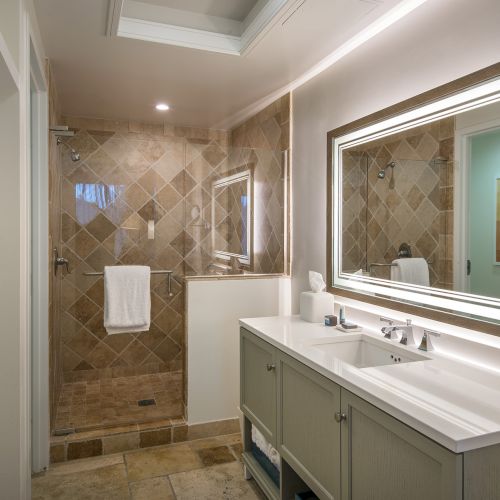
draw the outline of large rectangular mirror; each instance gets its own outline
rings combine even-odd
[[[330,285],[432,308],[436,308],[495,322],[500,320],[500,79],[493,78],[432,101],[361,127],[357,124],[329,134],[331,151],[330,176],[331,224]]]
[[[223,260],[237,259],[241,265],[251,266],[252,262],[252,179],[251,169],[215,180],[212,185],[212,240],[214,257]]]

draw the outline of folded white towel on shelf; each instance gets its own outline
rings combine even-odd
[[[150,327],[151,305],[150,282],[150,268],[146,266],[104,266],[104,289],[105,293],[104,310],[104,325],[108,334],[127,333],[148,331]]]
[[[276,449],[269,443],[267,441],[260,431],[252,424],[251,436],[253,442],[279,471],[281,467],[280,456]]]
[[[391,268],[391,280],[411,284],[423,286],[430,286],[429,269],[427,261],[423,258],[401,258],[393,261],[392,264],[395,264]]]

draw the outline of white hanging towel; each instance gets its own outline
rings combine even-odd
[[[104,287],[105,291],[104,312],[104,326],[109,334],[140,332],[149,330],[150,326],[151,305],[150,284],[150,266],[104,266]]]
[[[392,264],[395,264],[391,268],[391,280],[411,284],[423,286],[430,286],[429,271],[428,264],[424,258],[401,258],[393,261]]]

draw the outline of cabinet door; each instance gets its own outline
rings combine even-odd
[[[342,409],[347,416],[342,425],[342,500],[455,500],[462,499],[462,456],[452,453],[409,427],[342,388]]]
[[[240,339],[240,406],[242,411],[272,445],[276,447],[276,410],[277,406],[276,395],[276,349],[268,343],[242,328]]]
[[[284,459],[321,499],[340,499],[340,432],[341,426],[335,419],[335,413],[340,411],[340,387],[336,384],[289,356],[280,352],[278,356],[278,378],[279,382],[278,397],[278,450]]]

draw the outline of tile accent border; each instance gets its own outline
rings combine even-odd
[[[182,442],[237,433],[240,431],[238,418],[199,424],[189,425],[183,419],[163,420],[147,423],[113,427],[77,433],[64,436],[52,436],[50,450],[50,463],[57,463],[72,460],[116,453],[137,449]]]

